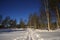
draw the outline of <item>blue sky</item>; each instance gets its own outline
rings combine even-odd
[[[28,17],[30,13],[38,12],[36,13],[39,14],[39,11],[41,4],[39,0],[0,0],[0,15],[3,15],[3,18],[7,17],[5,16],[10,16],[11,19],[16,19],[18,24],[20,20],[22,18],[24,20],[28,20]]]

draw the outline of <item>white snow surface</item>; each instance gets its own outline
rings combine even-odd
[[[51,31],[46,30],[42,30],[30,28],[25,29],[21,28],[22,29],[0,29],[0,40],[60,40],[60,30],[59,32],[60,29],[54,30],[49,30]]]

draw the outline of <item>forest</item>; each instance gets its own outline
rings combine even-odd
[[[40,0],[42,4],[40,10],[39,9],[40,14],[38,16],[36,12],[35,11],[32,15],[32,12],[29,16],[27,24],[25,23],[23,19],[22,20],[21,18],[19,23],[18,25],[16,20],[18,19],[14,19],[14,20],[9,17],[11,16],[6,16],[6,18],[4,20],[3,17],[4,16],[0,15],[0,28],[30,28],[41,29],[52,30],[59,29],[60,27],[60,0]]]

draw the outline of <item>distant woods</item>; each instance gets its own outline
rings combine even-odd
[[[50,30],[53,29],[51,30],[55,29],[60,28],[60,0],[40,0],[41,2],[41,7],[39,11],[40,12],[39,15],[35,12],[35,13],[32,14],[32,13],[29,15],[27,25],[22,18],[21,20],[20,18],[20,23],[18,25],[16,20],[18,19],[13,20],[9,18],[11,17],[7,16],[4,20],[1,14],[0,17],[0,28],[29,28],[42,29],[46,29]]]

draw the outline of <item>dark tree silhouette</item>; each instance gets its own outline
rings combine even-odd
[[[9,21],[10,23],[10,17],[8,16],[3,20],[2,24],[5,28],[9,28],[10,26]]]
[[[16,19],[14,20],[10,20],[10,24],[9,22],[11,28],[17,28],[16,25]]]
[[[2,15],[0,15],[0,28],[2,28]]]
[[[0,24],[2,21],[2,15],[0,15]]]
[[[22,18],[20,21],[20,28],[25,28],[25,24]]]

